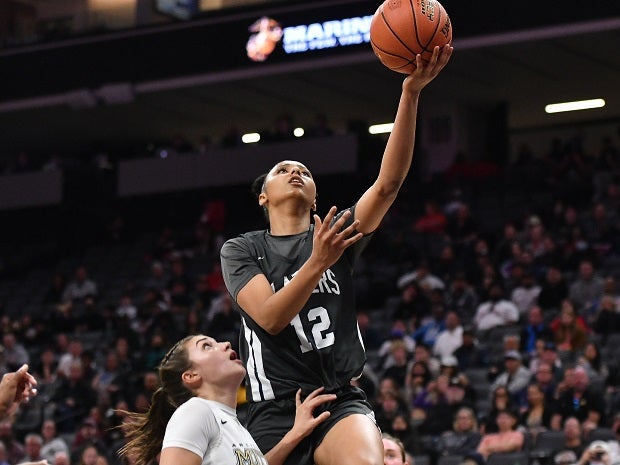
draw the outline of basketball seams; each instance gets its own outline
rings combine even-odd
[[[409,0],[409,5],[411,10],[411,14],[413,19],[412,23],[414,31],[414,36],[419,46],[424,50],[424,48],[420,42],[419,33],[417,22],[417,17],[414,3],[414,0]]]
[[[394,30],[386,18],[384,13],[382,9],[381,13],[381,17],[384,22],[384,23],[388,29],[397,40],[410,52],[415,56],[416,52],[409,47],[398,35]]]

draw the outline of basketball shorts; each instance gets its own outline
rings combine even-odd
[[[330,417],[322,423],[294,449],[283,465],[312,465],[314,452],[330,429],[340,420],[352,414],[363,414],[375,421],[374,413],[363,390],[353,386],[345,386],[332,391],[326,391],[322,393],[334,393],[338,396],[335,401],[324,404],[314,410],[315,417],[325,410],[331,411]],[[295,398],[250,403],[248,407],[247,428],[264,454],[274,447],[292,427],[294,423],[296,409]]]

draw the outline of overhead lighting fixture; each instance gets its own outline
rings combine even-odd
[[[261,137],[259,133],[247,133],[242,135],[242,142],[246,144],[254,143],[259,142]]]
[[[298,138],[302,137],[305,133],[304,129],[300,127],[296,127],[293,132],[294,136]]]
[[[368,132],[371,134],[376,134],[391,133],[394,124],[392,123],[387,123],[383,124],[380,124],[372,125],[368,128]]]
[[[605,99],[594,99],[578,101],[558,103],[554,104],[550,104],[545,106],[545,112],[550,114],[555,113],[599,108],[605,106]]]

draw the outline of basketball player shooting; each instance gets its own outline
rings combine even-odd
[[[296,447],[285,464],[350,465],[383,465],[383,443],[371,407],[363,391],[350,383],[361,374],[366,358],[357,325],[352,272],[355,261],[392,204],[410,169],[414,146],[418,102],[421,91],[436,77],[449,61],[453,50],[450,45],[434,48],[431,59],[425,64],[417,54],[415,71],[405,78],[392,132],[387,141],[377,179],[353,206],[340,211],[333,205],[322,220],[316,213],[316,185],[309,168],[299,161],[281,161],[254,182],[258,203],[265,210],[269,223],[269,229],[246,233],[227,241],[221,251],[222,270],[227,288],[242,316],[240,353],[247,370],[248,428],[264,454],[275,446],[295,422],[295,392],[300,388],[306,394],[323,385],[327,393],[336,393],[337,399],[323,407],[331,412],[330,416]]]

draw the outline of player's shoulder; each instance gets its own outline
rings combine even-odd
[[[231,238],[227,239],[224,243],[222,249],[239,248],[246,248],[251,245],[262,241],[266,230],[257,230],[243,233]]]

